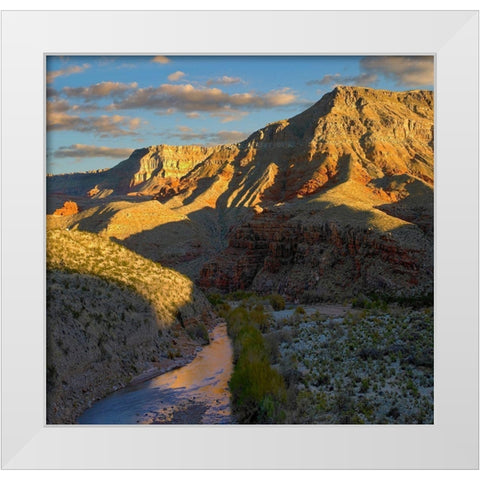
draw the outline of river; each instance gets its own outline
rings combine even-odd
[[[232,422],[228,384],[233,368],[231,343],[228,337],[225,324],[219,324],[211,333],[211,343],[202,349],[191,363],[139,384],[128,386],[111,394],[95,403],[78,418],[79,424],[227,424]]]

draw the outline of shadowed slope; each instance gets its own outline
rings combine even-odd
[[[147,300],[153,307],[156,313],[158,327],[170,326],[177,318],[185,318],[197,315],[209,306],[202,293],[198,291],[191,281],[179,273],[148,260],[113,242],[103,239],[96,235],[84,232],[54,230],[47,233],[47,269],[64,271],[97,276],[103,279],[133,290]]]

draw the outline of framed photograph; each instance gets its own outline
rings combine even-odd
[[[325,12],[317,11],[111,12],[11,12],[3,12],[2,95],[2,285],[2,420],[3,468],[478,468],[478,12]]]

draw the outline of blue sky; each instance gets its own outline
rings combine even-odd
[[[433,57],[397,57],[297,56],[292,57],[204,56],[69,56],[48,56],[47,64],[47,173],[63,173],[108,168],[127,158],[133,149],[165,143],[175,145],[195,144],[206,145],[238,142],[268,123],[293,116],[309,107],[337,85],[356,85],[399,91],[421,88],[433,89]]]

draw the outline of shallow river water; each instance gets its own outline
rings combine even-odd
[[[211,333],[211,343],[202,349],[191,363],[139,384],[128,386],[112,394],[97,402],[79,417],[78,424],[159,424],[163,423],[186,424],[223,424],[232,423],[228,385],[232,370],[232,347],[226,331],[226,324],[220,324]]]

